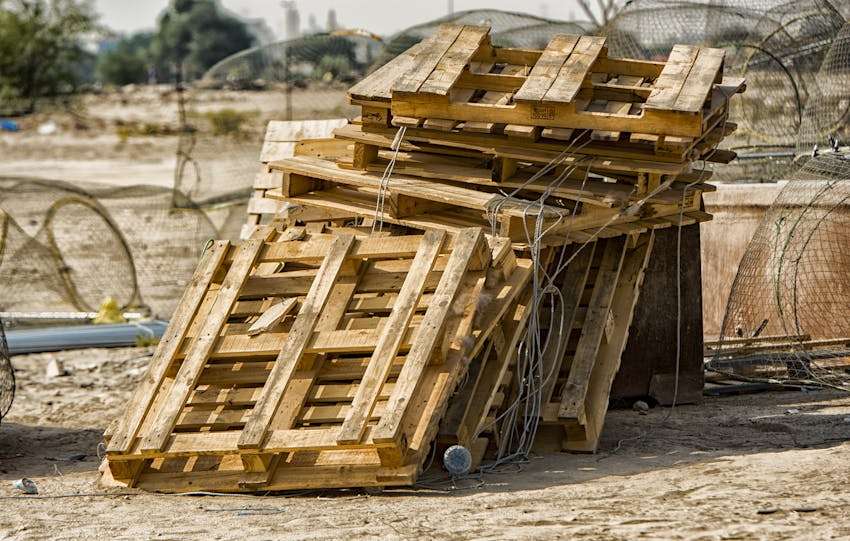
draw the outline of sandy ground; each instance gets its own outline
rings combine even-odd
[[[121,186],[141,184],[172,187],[177,141],[178,117],[176,95],[166,86],[129,87],[117,92],[81,96],[73,105],[73,114],[61,109],[47,111],[17,120],[22,130],[16,133],[0,132],[0,176],[20,176]],[[189,121],[200,130],[199,139],[193,155],[207,166],[223,152],[211,137],[206,115],[228,109],[246,113],[245,134],[234,153],[232,140],[226,147],[233,154],[225,159],[230,162],[245,160],[252,166],[243,186],[213,187],[227,190],[250,186],[258,158],[263,134],[267,121],[287,118],[286,94],[278,89],[262,91],[196,90],[188,96]],[[295,90],[292,97],[292,118],[296,120],[308,118],[336,118],[355,115],[355,111],[347,102],[345,86],[322,86]],[[38,126],[52,121],[58,129],[50,135],[39,135]],[[121,137],[121,125],[133,129]],[[146,130],[156,130],[157,135],[146,135]]]
[[[18,356],[12,360],[18,371],[19,391],[11,412],[0,426],[0,537],[7,539],[375,539],[443,538],[464,539],[850,539],[850,494],[846,489],[850,431],[850,397],[830,391],[778,393],[707,399],[703,405],[651,410],[645,417],[629,409],[610,412],[600,453],[593,455],[548,454],[534,457],[522,468],[455,482],[455,488],[439,474],[426,487],[367,492],[356,490],[300,493],[296,495],[199,497],[145,494],[130,490],[107,492],[96,487],[100,433],[120,409],[143,371],[151,349],[126,348]],[[40,496],[20,496],[11,482],[26,475],[39,485]],[[47,379],[44,368],[51,357],[61,360],[69,375]]]

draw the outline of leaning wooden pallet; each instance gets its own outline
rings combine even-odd
[[[437,230],[421,235],[368,237],[358,228],[311,235],[303,228],[289,228],[280,233],[266,226],[236,248],[221,241],[208,250],[124,416],[107,438],[108,476],[127,485],[162,491],[283,489],[307,486],[344,486],[410,484],[415,480],[453,386],[466,370],[465,358],[481,349],[504,312],[529,279],[529,261],[517,261],[507,243],[496,241],[491,249],[480,229],[468,229],[453,238]],[[259,272],[270,263],[280,268]]]

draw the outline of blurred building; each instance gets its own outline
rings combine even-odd
[[[300,15],[294,1],[283,1],[282,4],[285,10],[285,32],[284,39],[289,40],[301,37],[300,22]]]

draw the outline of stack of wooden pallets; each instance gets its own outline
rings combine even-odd
[[[666,63],[608,58],[603,37],[555,36],[544,51],[492,47],[488,27],[444,25],[433,35],[368,76],[349,91],[363,114],[328,137],[299,142],[290,158],[264,160],[258,179],[263,208],[254,205],[241,245],[218,242],[208,250],[126,412],[108,430],[104,480],[162,491],[211,490],[233,491],[413,484],[433,447],[459,443],[473,450],[476,463],[487,449],[505,445],[510,410],[534,385],[540,422],[559,428],[565,450],[595,451],[652,245],[654,229],[707,221],[701,197],[711,172],[693,166],[696,160],[724,163],[735,155],[715,147],[735,127],[727,121],[730,97],[744,89],[744,81],[723,79],[723,50],[676,45]],[[531,373],[528,359],[518,353],[532,322],[541,344]]]

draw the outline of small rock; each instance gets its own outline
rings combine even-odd
[[[800,412],[800,410],[795,408],[790,408],[785,411],[785,414],[788,415],[796,414]]]
[[[632,409],[642,415],[646,415],[649,410],[649,405],[644,401],[639,400],[633,403]]]
[[[819,510],[817,507],[809,506],[799,506],[801,507],[796,507],[792,509],[794,511],[800,513],[808,513],[815,512]]]
[[[67,376],[68,374],[63,365],[62,362],[52,357],[49,361],[46,367],[45,374],[46,379],[52,379],[58,377]]]
[[[88,455],[84,453],[76,453],[74,454],[69,455],[63,460],[72,462],[75,461],[81,461],[85,460]]]
[[[38,494],[38,489],[35,483],[31,480],[27,478],[22,478],[14,481],[13,484],[14,488],[26,494]]]
[[[780,510],[779,509],[775,507],[766,507],[768,508],[759,509],[756,514],[763,515],[767,515],[776,513]]]

